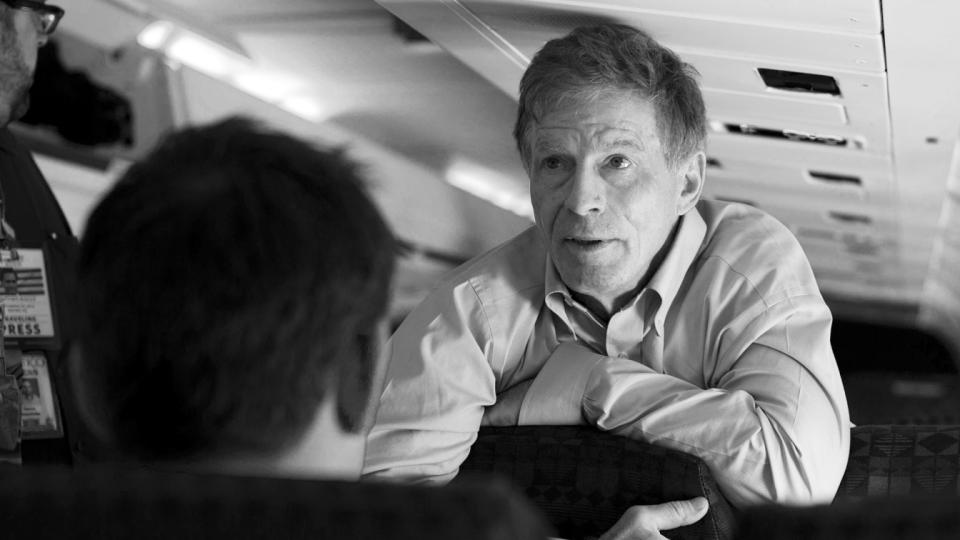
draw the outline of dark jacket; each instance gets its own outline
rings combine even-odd
[[[52,339],[30,341],[26,340],[15,345],[25,350],[41,350],[46,354],[51,373],[52,383],[60,403],[61,417],[72,440],[78,434],[70,432],[76,425],[71,395],[66,380],[66,349],[77,330],[76,302],[74,297],[76,290],[74,274],[79,245],[54,195],[28,150],[5,127],[0,129],[0,184],[4,198],[6,221],[15,229],[17,246],[24,248],[38,248],[44,251],[56,337]],[[23,446],[24,460],[28,462],[33,460],[61,462],[70,460],[70,452],[64,440],[50,442],[28,441]]]

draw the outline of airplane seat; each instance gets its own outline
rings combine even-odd
[[[540,515],[504,481],[490,480],[473,484],[439,487],[228,476],[113,467],[91,467],[75,470],[51,466],[26,468],[0,464],[0,529],[4,538],[56,539],[121,538],[189,540],[211,538],[253,539],[311,539],[334,538],[367,539],[437,539],[514,540],[547,538],[549,531]]]
[[[954,540],[960,537],[960,497],[906,496],[895,496],[842,501],[829,506],[795,507],[770,505],[758,506],[746,509],[738,523],[737,538],[743,540],[909,540],[917,539],[932,540]]]
[[[831,340],[846,392],[852,422],[859,425],[909,424],[914,425],[938,424],[945,425],[960,424],[960,360],[948,345],[945,337],[919,328],[874,324],[837,318],[834,322]]]
[[[759,539],[783,540],[796,539],[826,540],[831,539],[871,540],[916,539],[955,539],[960,537],[960,425],[875,425],[853,427],[848,466],[833,504],[808,507],[795,507],[764,505],[744,509],[738,522],[737,538],[746,540]]]
[[[517,427],[482,428],[467,460],[461,467],[461,478],[482,473],[493,473],[509,478],[542,510],[562,538],[598,536],[612,525],[629,506],[705,496],[712,510],[699,523],[664,534],[670,538],[732,538],[741,516],[722,496],[706,465],[694,456],[583,426],[525,426]],[[851,531],[851,538],[872,538],[874,512],[889,508],[896,511],[882,517],[892,530],[931,532],[933,538],[960,538],[960,531],[946,514],[960,499],[960,424],[950,425],[871,425],[852,427],[849,461],[835,499],[836,510],[825,511],[823,522],[806,523],[818,513],[770,505],[746,510],[750,516],[742,518],[750,538],[766,538],[759,523],[767,511],[784,515],[782,538],[807,538],[788,525],[795,520],[800,530],[823,535],[809,538],[848,538],[843,531]],[[875,536],[879,538],[927,538],[921,534],[898,536]],[[910,508],[923,510],[913,519]],[[953,535],[941,535],[939,526]],[[934,501],[927,508],[922,501]]]
[[[948,497],[960,495],[960,425],[874,425],[854,427],[851,432],[850,452],[848,464],[836,497],[836,501],[854,501],[869,497],[908,496]]]
[[[711,511],[698,523],[664,533],[670,539],[724,539],[732,537],[734,518],[733,509],[721,494],[705,463],[697,457],[681,452],[582,426],[522,426],[518,427],[485,427],[481,429],[457,480],[481,474],[496,474],[511,479],[546,516],[561,538],[578,538],[599,536],[613,525],[631,505],[654,504],[702,496],[708,499]]]

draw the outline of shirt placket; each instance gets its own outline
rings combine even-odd
[[[652,316],[644,316],[648,311],[649,296],[641,296],[635,304],[611,317],[607,327],[606,336],[606,347],[609,355],[633,360],[643,364],[657,371],[662,372],[662,356],[663,342],[661,336],[653,329]]]
[[[641,346],[645,332],[643,319],[633,312],[618,312],[609,320],[606,331],[606,344],[607,354],[612,357],[627,358],[643,363],[643,351]]]

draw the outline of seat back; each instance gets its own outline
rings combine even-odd
[[[872,498],[841,501],[829,506],[798,507],[776,506],[760,506],[746,509],[741,518],[737,538],[743,540],[909,540],[917,539],[932,540],[955,540],[960,537],[960,497],[902,496]]]
[[[4,538],[56,539],[71,538],[123,539],[127,538],[183,540],[217,538],[244,539],[424,539],[544,539],[548,532],[542,519],[522,497],[500,480],[441,488],[378,484],[238,477],[96,467],[82,470],[5,467],[0,468],[0,535]]]
[[[850,454],[847,468],[836,497],[837,501],[856,499],[871,496],[923,495],[940,496],[960,496],[960,425],[870,425],[854,427],[851,433]]]
[[[501,428],[482,428],[469,456],[461,468],[461,477],[468,477],[469,473],[496,473],[513,481],[546,515],[561,537],[576,538],[599,536],[613,525],[631,505],[654,504],[702,496],[708,499],[711,506],[707,516],[695,524],[668,532],[664,535],[673,539],[697,538],[704,539],[731,538],[734,521],[732,508],[722,496],[706,465],[695,456],[585,427],[553,426],[524,426]]]

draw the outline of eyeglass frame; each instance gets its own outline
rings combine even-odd
[[[59,22],[65,14],[65,10],[57,6],[33,0],[0,0],[0,2],[9,6],[14,9],[27,9],[40,16],[41,26],[41,31],[44,35],[49,36],[53,34]],[[52,17],[52,21],[47,28],[43,28],[47,25],[45,17]]]

